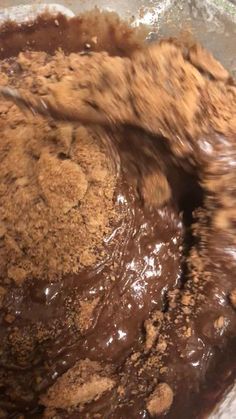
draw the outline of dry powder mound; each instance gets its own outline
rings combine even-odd
[[[30,277],[55,280],[68,273],[77,272],[82,268],[95,263],[104,256],[103,238],[109,232],[115,213],[113,201],[117,175],[117,170],[105,146],[108,140],[105,130],[48,121],[23,114],[17,107],[1,99],[0,104],[1,133],[0,154],[0,260],[2,281],[14,280],[19,286]],[[30,83],[30,70],[17,80],[12,76],[7,79],[8,83],[15,84],[26,80]],[[40,64],[44,65],[45,53],[37,53],[34,57],[40,71]],[[11,64],[6,62],[3,72],[0,72],[0,81],[5,81]]]
[[[42,404],[50,408],[60,408],[65,409],[76,406],[80,404],[88,403],[95,399],[97,399],[105,392],[110,390],[114,387],[115,383],[114,379],[106,375],[107,373],[107,368],[102,367],[99,363],[85,359],[86,360],[79,361],[70,369],[58,379],[55,383],[41,399]]]

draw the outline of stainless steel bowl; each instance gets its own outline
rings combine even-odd
[[[58,0],[56,5],[49,0],[40,1],[20,0],[1,0],[0,5],[0,24],[5,20],[11,19],[20,22],[24,22],[35,17],[40,13],[47,8],[53,13],[61,12],[70,17],[81,12],[92,9],[97,5],[100,9],[116,11],[123,18],[130,20],[132,25],[144,24],[149,26],[149,38],[152,39],[168,36],[175,35],[183,30],[191,29],[194,37],[214,53],[214,54],[231,72],[236,78],[236,0],[137,0]],[[208,419],[236,419],[236,385],[228,391],[224,398]]]

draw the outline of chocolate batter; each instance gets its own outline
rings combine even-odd
[[[128,28],[113,15],[95,13],[67,21],[58,15],[57,21],[43,17],[29,27],[6,26],[0,38],[2,57],[0,82],[30,90],[49,99],[54,110],[63,105],[68,114],[75,108],[80,118],[81,103],[92,121],[99,114],[99,119],[107,124],[106,114],[114,121],[135,125],[122,127],[85,128],[73,123],[72,141],[68,143],[68,133],[63,123],[25,116],[13,105],[1,102],[2,136],[0,158],[2,212],[0,236],[1,255],[14,253],[14,259],[1,257],[2,270],[0,294],[1,308],[1,359],[0,382],[2,393],[0,400],[3,417],[96,418],[201,417],[210,410],[236,377],[235,354],[235,249],[233,219],[234,209],[234,123],[235,119],[234,88],[227,72],[211,57],[208,72],[209,54],[189,44],[189,54],[174,42],[164,43],[145,52],[140,33]],[[102,222],[94,227],[96,243],[99,249],[91,263],[83,264],[79,258],[83,240],[78,236],[78,246],[66,249],[67,243],[61,235],[59,246],[65,253],[78,252],[78,256],[64,274],[51,245],[54,234],[51,228],[28,246],[22,245],[36,225],[24,235],[19,230],[16,205],[8,215],[8,196],[14,203],[22,197],[28,214],[30,196],[24,191],[33,187],[38,191],[35,212],[38,221],[42,221],[41,208],[50,208],[44,218],[54,217],[56,223],[61,203],[60,194],[72,205],[63,212],[66,222],[70,222],[75,210],[81,215],[85,199],[97,219],[98,211],[88,202],[94,202],[95,196],[86,196],[85,188],[76,192],[76,204],[71,197],[70,188],[57,189],[55,180],[64,181],[63,171],[56,170],[64,162],[80,167],[90,187],[94,184],[105,197],[108,224]],[[96,179],[97,171],[90,178],[88,151],[93,163],[107,157],[106,174],[110,180],[107,186]],[[40,178],[37,167],[44,167],[45,155],[56,163],[50,177]],[[54,260],[42,270],[46,254],[35,255],[48,236],[47,261]],[[17,165],[16,150],[20,139],[23,165]],[[108,51],[110,55],[128,57],[120,58],[102,54],[87,55],[92,49]],[[52,55],[59,45],[67,53],[82,50],[84,55],[59,53]],[[47,52],[26,53],[15,58],[8,58],[30,48]],[[166,85],[166,68],[172,71],[172,86]],[[160,80],[153,81],[152,65],[158,67]],[[80,86],[84,87],[82,98],[75,84],[79,74]],[[88,250],[94,255],[91,245],[95,241],[88,235]],[[27,126],[33,127],[33,135],[25,135]],[[176,105],[176,97],[182,101],[181,113]],[[13,39],[15,45],[3,55]],[[84,141],[77,133],[85,129]],[[49,33],[55,36],[47,47]],[[150,106],[154,96],[159,104]],[[132,79],[127,70],[133,65]],[[148,94],[156,86],[155,96]],[[152,134],[148,135],[140,128],[148,129]],[[212,105],[213,96],[219,106]],[[16,242],[22,253],[17,254]],[[55,205],[55,190],[59,204]],[[91,143],[90,137],[100,140]],[[22,263],[27,258],[27,269]]]

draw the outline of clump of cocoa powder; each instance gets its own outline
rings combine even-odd
[[[97,362],[86,359],[77,362],[76,364],[57,380],[55,384],[49,389],[46,395],[42,396],[41,401],[46,407],[53,408],[62,408],[66,409],[70,407],[74,407],[80,404],[88,403],[95,399],[98,399],[103,393],[112,389],[115,385],[115,381],[111,376],[110,378],[106,366],[105,368]]]
[[[0,106],[1,127],[0,162],[0,197],[1,201],[0,214],[0,253],[1,275],[3,280],[14,280],[19,286],[30,277],[55,280],[70,272],[78,272],[81,268],[94,264],[104,256],[103,238],[109,232],[115,213],[113,199],[117,175],[116,168],[105,146],[108,141],[106,132],[99,128],[86,128],[82,126],[74,126],[68,123],[55,123],[23,114],[17,107],[1,99]],[[11,64],[7,62],[2,66],[3,70],[0,74],[0,79],[3,84],[19,85],[19,83],[31,85],[40,91],[40,86],[33,79],[30,65],[22,57],[18,59],[22,77],[9,76]],[[35,53],[31,62],[33,67],[37,66],[39,74],[47,58],[45,53]],[[56,65],[52,63],[47,68],[49,75],[60,71],[59,57],[50,59],[56,61]],[[62,66],[64,72],[64,63],[61,58]]]
[[[158,384],[154,391],[150,396],[147,402],[147,409],[151,416],[155,416],[158,415],[158,416],[167,412],[171,405],[173,401],[173,392],[171,388],[168,384],[164,383],[159,383],[161,384]]]

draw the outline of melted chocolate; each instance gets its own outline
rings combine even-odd
[[[38,392],[42,393],[52,382],[78,360],[86,358],[113,363],[118,367],[122,364],[133,348],[138,345],[142,332],[143,322],[154,308],[163,310],[165,306],[165,296],[168,290],[175,288],[179,282],[181,273],[182,221],[173,209],[167,207],[159,210],[146,210],[135,196],[134,188],[125,184],[117,190],[116,204],[124,215],[122,222],[115,226],[111,236],[106,238],[106,244],[109,248],[110,257],[100,265],[76,275],[70,275],[59,283],[44,283],[33,280],[22,288],[12,286],[5,299],[2,313],[3,317],[6,309],[15,317],[14,328],[19,328],[26,337],[35,326],[44,329],[56,324],[60,330],[56,335],[52,330],[52,338],[47,340],[31,354],[25,365],[20,366],[15,357],[8,353],[3,355],[4,370],[10,375],[24,374],[22,386],[31,400],[18,400],[15,404],[28,406],[29,401],[33,405]],[[92,319],[91,326],[82,334],[76,330],[73,324],[68,329],[68,322],[64,321],[74,303],[78,302],[78,295],[80,300],[100,299]],[[1,336],[4,342],[9,333],[9,326],[2,317]],[[39,385],[32,382],[37,374],[43,378]],[[2,400],[3,405],[8,402]]]
[[[38,17],[34,22],[18,25],[12,22],[7,22],[1,27],[0,38],[0,59],[8,58],[16,55],[22,51],[44,51],[52,55],[59,48],[68,53],[82,51],[89,53],[90,50],[95,51],[106,51],[111,55],[129,56],[136,50],[143,47],[143,37],[144,31],[140,33],[140,36],[134,36],[135,31],[125,23],[121,22],[116,14],[101,14],[97,10],[94,14],[90,13],[73,18],[68,19],[62,15],[52,18],[46,13]],[[96,42],[90,40],[95,36]]]

